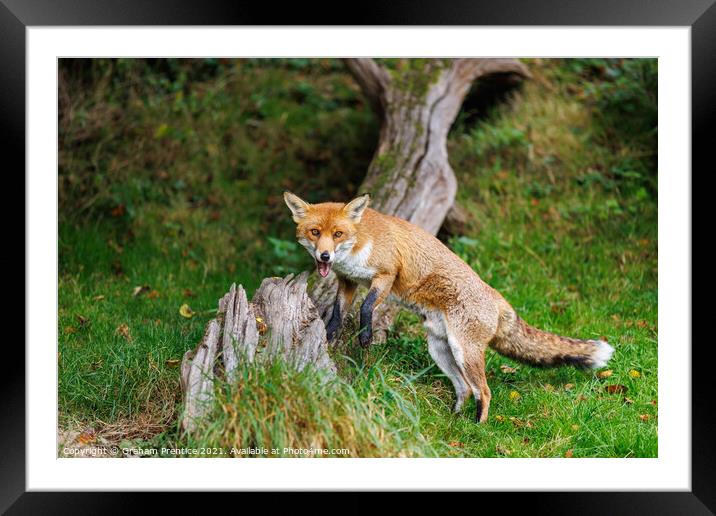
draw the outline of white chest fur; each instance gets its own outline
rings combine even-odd
[[[375,275],[376,270],[368,265],[368,259],[370,256],[373,244],[369,242],[362,247],[358,252],[353,253],[351,248],[337,249],[335,260],[333,267],[338,274],[351,280],[360,283],[369,283]]]

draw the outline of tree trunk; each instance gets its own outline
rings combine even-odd
[[[415,224],[435,235],[454,203],[457,186],[456,177],[448,161],[447,148],[448,132],[473,81],[483,76],[500,73],[528,77],[529,73],[524,65],[516,59],[419,59],[399,60],[388,68],[371,59],[348,59],[344,62],[382,120],[378,145],[360,191],[371,193],[373,208],[384,213],[397,216]]]
[[[345,64],[358,83],[371,105],[382,121],[378,145],[358,193],[371,193],[371,207],[383,213],[397,216],[415,224],[436,236],[448,213],[452,214],[450,225],[454,230],[465,222],[464,212],[454,205],[457,183],[455,175],[448,161],[447,138],[449,130],[473,81],[494,74],[512,74],[521,78],[530,77],[527,67],[516,59],[420,59],[386,60],[385,66],[370,58],[345,59]],[[386,303],[377,308],[373,318],[374,341],[382,341],[398,309],[395,304]],[[325,281],[317,281],[311,295],[324,318],[329,319],[332,300],[326,304],[330,292],[335,291],[335,277],[331,274]]]
[[[303,273],[297,277],[273,278],[264,279],[250,304],[243,288],[234,284],[226,295],[219,301],[217,316],[208,323],[203,338],[195,350],[190,350],[184,355],[181,367],[181,385],[184,396],[184,412],[182,418],[182,427],[189,432],[194,432],[212,408],[217,380],[234,381],[236,372],[241,362],[270,361],[280,358],[292,363],[299,371],[309,364],[325,371],[328,378],[336,374],[335,365],[328,354],[324,323],[306,292],[308,273]]]

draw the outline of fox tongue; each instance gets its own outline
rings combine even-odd
[[[331,264],[330,263],[322,262],[317,262],[317,269],[319,273],[322,277],[326,277],[329,273],[331,268]]]

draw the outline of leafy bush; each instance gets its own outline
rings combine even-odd
[[[609,127],[610,131],[622,138],[633,141],[640,146],[648,146],[656,149],[658,120],[658,67],[656,59],[627,59],[605,68],[606,80],[593,83],[593,89],[587,91],[595,100],[599,109],[598,113],[603,120],[603,124]]]
[[[637,192],[647,189],[652,194],[656,194],[656,172],[658,124],[658,63],[656,59],[592,59],[570,59],[565,61],[567,67],[585,82],[584,89],[585,100],[592,103],[594,107],[594,117],[601,132],[601,139],[603,143],[613,148],[617,146],[613,141],[618,140],[620,145],[626,144],[644,155],[646,159],[640,160],[630,159],[613,167],[610,172],[612,178],[628,187],[634,187]]]

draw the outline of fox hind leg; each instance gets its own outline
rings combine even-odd
[[[472,375],[477,385],[480,392],[480,396],[476,398],[476,414],[475,412],[476,422],[481,423],[487,421],[491,398],[491,392],[487,383],[484,364],[484,358],[483,358],[480,365],[476,368],[477,374]]]
[[[478,423],[485,422],[488,416],[491,398],[491,392],[487,383],[485,364],[485,353],[486,345],[480,345],[480,339],[478,335],[472,335],[468,332],[454,331],[447,334],[448,345],[458,369],[466,379],[474,395],[476,407],[475,418]]]
[[[429,353],[439,368],[451,381],[455,390],[456,400],[453,411],[456,413],[460,411],[467,397],[471,390],[457,366],[447,340],[443,338],[428,333],[428,349]]]

